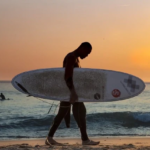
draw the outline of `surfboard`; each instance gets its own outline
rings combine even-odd
[[[145,85],[143,81],[139,78],[135,76],[126,73],[109,70],[96,69],[84,68],[74,68],[73,80],[74,84],[78,97],[78,102],[106,102],[122,100],[134,97],[141,93],[145,88]],[[25,94],[36,97],[52,100],[65,101],[69,101],[70,93],[70,92],[65,82],[64,77],[64,72],[65,72],[64,68],[49,68],[47,69],[41,69],[24,72],[15,76],[12,80],[12,85],[19,91]]]

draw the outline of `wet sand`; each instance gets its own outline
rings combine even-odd
[[[0,141],[0,150],[15,150],[19,149],[24,150],[62,150],[66,149],[71,150],[92,150],[90,149],[97,150],[120,150],[124,149],[131,150],[150,150],[150,137],[146,137],[142,136],[144,137],[107,137],[91,138],[91,139],[96,141],[100,141],[100,144],[96,146],[84,146],[81,144],[81,140],[78,138],[55,138],[55,140],[61,143],[65,143],[65,145],[63,146],[49,146],[45,145],[45,139],[38,139],[20,140],[6,140]]]

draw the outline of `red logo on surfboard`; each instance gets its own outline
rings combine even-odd
[[[114,89],[112,92],[112,95],[117,98],[118,97],[120,97],[121,93],[118,89]]]

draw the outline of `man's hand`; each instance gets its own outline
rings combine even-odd
[[[70,103],[72,103],[72,104],[78,101],[78,96],[75,90],[72,90],[71,92],[70,99]]]

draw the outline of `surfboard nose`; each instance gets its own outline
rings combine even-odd
[[[22,85],[19,77],[17,76],[15,76],[12,80],[11,82],[12,84],[15,88],[15,89],[20,91],[21,92],[26,93],[24,94],[29,94],[29,93],[26,88]]]

